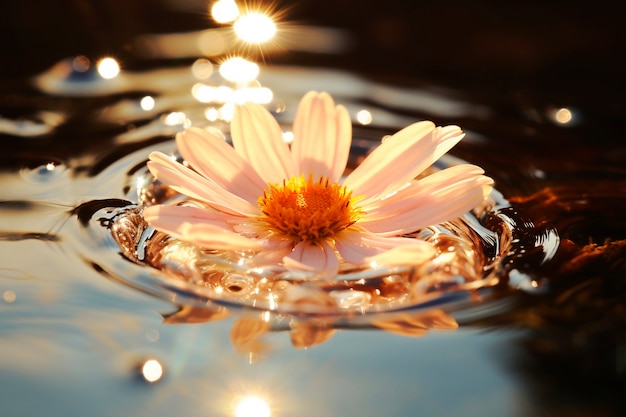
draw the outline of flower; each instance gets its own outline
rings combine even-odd
[[[250,250],[256,253],[254,260],[260,263],[279,263],[288,269],[312,271],[323,277],[335,276],[341,261],[356,265],[381,264],[416,264],[432,258],[436,252],[431,243],[402,235],[458,217],[480,204],[490,194],[493,181],[477,166],[466,164],[453,166],[419,179],[415,178],[461,140],[464,134],[458,126],[437,127],[430,121],[417,122],[395,133],[374,150],[351,172],[344,176],[351,144],[351,120],[346,108],[336,104],[328,93],[309,92],[301,99],[293,124],[293,141],[290,146],[284,141],[279,124],[264,107],[253,103],[237,104],[231,124],[232,147],[218,131],[191,127],[177,135],[176,142],[179,152],[189,167],[160,152],[150,153],[148,167],[156,178],[190,199],[194,204],[148,206],[143,211],[144,219],[152,226],[182,240],[213,249],[224,250]]]

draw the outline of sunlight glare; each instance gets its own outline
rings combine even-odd
[[[277,29],[275,24],[270,17],[262,13],[256,12],[251,12],[238,18],[233,27],[236,34],[240,39],[250,43],[263,43],[269,41],[276,33]]]
[[[149,96],[144,96],[140,101],[140,107],[145,111],[149,111],[155,108],[155,101],[153,97]]]
[[[118,62],[112,58],[108,57],[99,61],[97,66],[98,72],[102,78],[106,79],[110,79],[114,78],[120,74],[120,68]]]
[[[372,113],[367,110],[364,109],[357,112],[356,117],[357,120],[360,124],[365,125],[369,125],[372,121]]]
[[[162,378],[163,374],[163,369],[161,364],[157,360],[153,359],[148,359],[142,366],[141,371],[142,375],[146,381],[152,383],[156,382]]]
[[[235,409],[235,417],[270,417],[271,413],[268,403],[262,398],[253,396],[249,396],[242,399],[237,405]]]
[[[222,77],[227,80],[232,82],[243,83],[249,82],[255,79],[259,73],[259,66],[255,63],[247,60],[241,57],[233,57],[225,61],[220,65],[219,72]]]
[[[205,84],[199,83],[195,83],[192,87],[191,91],[194,98],[202,103],[209,103],[215,101],[216,95],[214,87]]]

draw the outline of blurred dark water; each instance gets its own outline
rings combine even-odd
[[[505,313],[466,321],[465,325],[494,330],[514,328],[527,330],[515,339],[517,353],[513,359],[493,358],[503,367],[520,377],[537,413],[547,416],[620,415],[626,408],[622,397],[626,382],[626,175],[625,100],[623,16],[612,1],[581,5],[567,2],[442,2],[305,1],[274,3],[292,23],[333,27],[345,31],[349,43],[340,54],[327,54],[279,51],[264,58],[268,64],[339,68],[372,81],[424,89],[490,109],[489,116],[436,114],[438,124],[456,123],[474,135],[454,150],[454,155],[482,166],[496,181],[496,187],[509,200],[511,217],[522,221],[514,236],[538,253],[511,260],[511,267],[550,283],[546,292],[516,295],[515,306]],[[0,117],[30,117],[36,109],[62,110],[70,119],[52,134],[31,141],[0,134],[2,168],[9,172],[24,166],[36,167],[51,160],[66,161],[86,155],[96,156],[92,169],[94,173],[145,143],[113,147],[111,138],[129,128],[125,123],[104,123],[93,114],[118,100],[119,96],[72,98],[46,95],[34,89],[27,80],[68,56],[116,56],[129,71],[191,63],[188,59],[167,60],[147,59],[138,55],[132,39],[141,34],[178,32],[205,29],[213,25],[202,2],[94,1],[24,1],[0,4]],[[561,239],[556,251],[548,260],[537,237],[553,229]],[[433,117],[426,111],[416,112],[387,102],[387,110],[411,117]],[[554,112],[564,106],[574,114],[571,124],[555,123]],[[361,96],[362,104],[374,103],[377,99]],[[165,136],[153,138],[152,144],[169,138]],[[458,375],[470,382],[473,375]]]

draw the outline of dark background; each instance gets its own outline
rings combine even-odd
[[[283,10],[284,20],[294,24],[316,25],[347,29],[351,33],[352,47],[343,55],[327,55],[284,52],[267,57],[267,62],[339,67],[393,82],[419,82],[423,80],[490,94],[513,94],[517,91],[551,93],[574,105],[594,106],[604,111],[623,115],[624,89],[624,50],[623,15],[616,1],[573,2],[567,1],[441,1],[305,0],[296,2],[278,1],[271,2],[276,10]],[[149,65],[138,61],[132,40],[139,34],[176,32],[203,29],[215,26],[208,15],[207,1],[101,0],[31,0],[9,1],[0,2],[0,34],[3,40],[0,46],[0,77],[8,80],[42,71],[60,59],[80,54],[96,57],[109,54],[122,58],[126,65]]]

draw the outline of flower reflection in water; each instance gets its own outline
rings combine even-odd
[[[356,329],[383,330],[394,334],[411,337],[423,336],[431,330],[455,330],[459,326],[453,316],[438,308],[415,312],[398,312],[381,314],[352,321],[339,320],[335,317],[302,317],[278,314],[269,311],[249,312],[240,313],[236,310],[233,314],[236,318],[231,329],[230,338],[233,345],[241,354],[250,354],[251,360],[271,350],[271,345],[263,339],[267,334],[279,332],[289,332],[292,346],[300,350],[325,343],[339,330]],[[220,306],[202,308],[182,306],[176,312],[164,315],[164,324],[202,323],[222,320],[232,315],[227,308]]]

